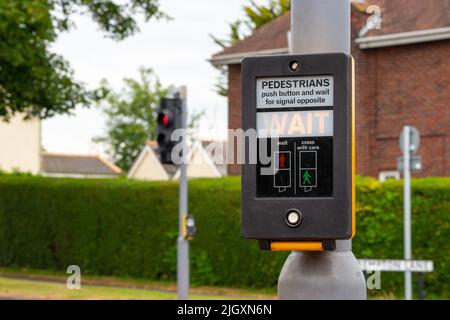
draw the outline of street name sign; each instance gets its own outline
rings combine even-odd
[[[355,232],[354,217],[354,122],[353,99],[353,58],[343,53],[326,54],[265,56],[245,58],[242,63],[242,125],[244,130],[257,130],[257,144],[246,145],[246,156],[252,152],[257,155],[257,162],[242,164],[242,233],[245,238],[260,240],[261,249],[270,249],[270,243],[277,241],[323,241],[328,244],[334,240],[351,238]]]
[[[368,271],[376,271],[399,272],[403,272],[407,271],[414,272],[434,272],[434,266],[433,261],[429,260],[404,260],[370,259],[358,259],[358,262],[363,270]]]

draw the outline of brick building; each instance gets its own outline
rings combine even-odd
[[[396,159],[400,154],[398,138],[403,126],[407,124],[417,127],[421,134],[421,145],[419,152],[423,159],[423,169],[414,176],[450,176],[450,0],[371,0],[370,4],[377,4],[381,9],[382,29],[370,31],[363,35],[359,35],[369,17],[361,5],[352,5],[352,52],[356,65],[356,130],[357,174],[377,177],[396,170]],[[241,94],[241,61],[243,57],[253,55],[288,53],[288,32],[290,28],[290,14],[286,14],[255,31],[252,35],[214,55],[211,60],[215,65],[228,65],[228,120],[230,129],[241,128]],[[228,174],[239,174],[240,170],[239,165],[229,165]]]

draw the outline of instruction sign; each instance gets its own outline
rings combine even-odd
[[[333,76],[316,76],[312,77],[304,76],[302,77],[265,78],[257,80],[257,108],[287,108],[291,107],[295,108],[308,107],[325,107],[333,105]]]

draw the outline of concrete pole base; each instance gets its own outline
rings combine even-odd
[[[359,265],[355,257],[351,251],[327,251],[325,252],[292,252],[287,259],[280,274],[278,282],[278,298],[284,300],[363,300],[367,299],[366,281]]]

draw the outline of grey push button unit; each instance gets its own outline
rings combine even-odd
[[[242,165],[242,204],[241,228],[244,238],[260,240],[261,247],[267,248],[270,242],[281,241],[292,242],[323,241],[328,243],[338,239],[350,239],[354,233],[354,160],[353,61],[352,57],[342,53],[330,54],[264,56],[245,58],[242,63],[242,125],[245,132],[254,129],[257,134],[257,143],[247,143],[245,147],[246,163]],[[256,163],[248,163],[250,153],[257,154]]]

